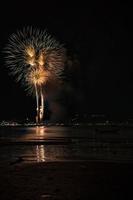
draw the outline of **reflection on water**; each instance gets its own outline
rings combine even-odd
[[[45,160],[45,152],[44,145],[37,145],[36,148],[36,154],[37,162],[44,162]]]
[[[6,160],[10,161],[22,157],[24,161],[29,162],[41,162],[63,160],[92,160],[121,161],[125,162],[126,161],[133,161],[133,139],[132,130],[121,130],[118,132],[112,133],[114,132],[96,132],[95,128],[81,127],[76,128],[72,127],[47,127],[41,126],[43,127],[10,128],[6,128],[0,129],[0,160]]]
[[[43,127],[36,127],[36,134],[41,137],[45,135],[46,131],[46,127],[45,127],[41,126]]]
[[[13,136],[15,136],[15,138],[19,138],[24,141],[35,140],[51,139],[64,137],[68,137],[73,135],[72,131],[69,127],[69,129],[64,127],[48,127],[42,126],[39,126],[35,127],[28,127],[23,129],[13,130],[15,131],[12,135]],[[10,134],[10,139],[11,137],[11,136]]]

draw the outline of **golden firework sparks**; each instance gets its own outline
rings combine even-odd
[[[29,45],[26,49],[26,52],[29,57],[34,57],[35,55],[35,51],[34,47],[30,46]]]
[[[46,71],[42,68],[38,68],[34,69],[30,72],[28,77],[27,80],[29,83],[30,84],[37,84],[35,85],[40,86],[44,84],[45,84],[48,78],[48,72]]]
[[[33,94],[36,96],[37,110],[37,119],[39,119],[39,112],[42,113],[40,119],[44,118],[43,117],[44,109],[44,99],[43,88],[47,81],[53,79],[53,77],[58,79],[62,77],[65,61],[65,51],[62,45],[44,30],[42,31],[38,29],[34,29],[31,27],[27,27],[22,30],[17,32],[16,34],[12,34],[9,39],[9,43],[5,49],[6,57],[6,62],[11,74],[15,76],[17,82],[21,82],[22,84],[27,90],[29,94]],[[40,103],[40,98],[41,100],[41,106]]]
[[[39,56],[38,61],[37,61],[40,66],[44,66],[45,64],[45,56],[43,52],[41,52]]]
[[[27,47],[26,47],[25,53],[26,51],[26,63],[32,66],[36,65],[35,64],[35,49],[31,46]]]

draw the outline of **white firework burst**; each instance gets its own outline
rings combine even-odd
[[[37,121],[43,118],[44,109],[43,88],[47,81],[53,79],[50,77],[60,78],[62,73],[64,69],[65,57],[65,50],[62,45],[44,30],[42,31],[38,29],[34,29],[31,27],[26,27],[22,31],[18,31],[10,36],[9,41],[5,49],[6,57],[6,63],[10,74],[15,77],[16,81],[21,83],[26,89],[30,94],[34,93],[36,97],[37,107]],[[39,113],[39,99],[41,99],[41,108]]]

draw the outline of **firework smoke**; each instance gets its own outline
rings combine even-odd
[[[19,31],[15,34],[12,34],[9,40],[7,47],[5,48],[6,56],[6,63],[9,70],[10,74],[14,76],[17,82],[21,82],[21,84],[25,87],[29,94],[33,94],[36,96],[37,110],[36,122],[42,121],[44,112],[44,98],[43,89],[47,82],[47,81],[52,80],[52,78],[56,79],[61,77],[64,68],[65,58],[65,51],[62,45],[52,37],[45,31],[42,31],[38,29],[34,29],[31,27],[27,28],[22,30],[23,31]]]

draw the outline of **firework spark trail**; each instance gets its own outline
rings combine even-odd
[[[42,89],[45,85],[48,80],[52,79],[52,77],[56,78],[60,78],[64,68],[65,55],[65,51],[62,45],[52,37],[46,31],[42,31],[38,29],[33,29],[32,27],[28,27],[23,29],[22,31],[17,31],[17,34],[12,34],[9,40],[8,44],[5,49],[6,57],[6,63],[9,70],[10,74],[14,76],[17,82],[21,82],[21,83],[26,89],[30,94],[34,93],[36,97],[37,105],[37,113],[38,117],[43,118],[44,108],[44,99]],[[39,99],[41,99],[40,111],[39,113]],[[40,115],[40,112],[43,113]]]
[[[17,81],[22,81],[22,84],[23,82],[25,87],[25,79],[27,76],[27,71],[31,69],[34,65],[39,64],[45,60],[44,67],[49,70],[53,73],[58,77],[62,72],[64,65],[64,56],[65,54],[64,49],[61,44],[49,35],[48,35],[46,31],[40,31],[40,30],[29,27],[30,28],[25,28],[21,31],[19,31],[15,34],[12,34],[10,38],[9,37],[9,42],[6,48],[5,47],[6,59],[7,67],[8,67],[11,74],[15,76]]]

